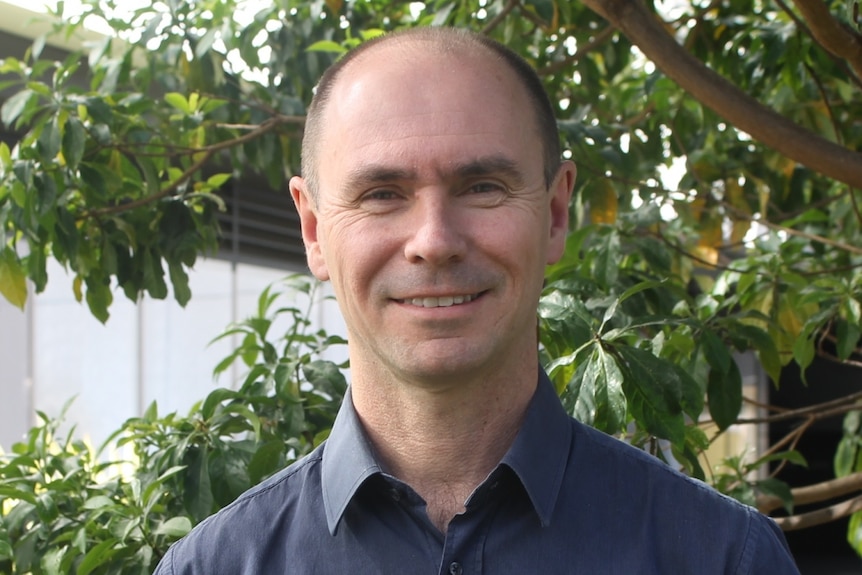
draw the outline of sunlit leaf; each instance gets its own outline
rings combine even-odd
[[[176,538],[182,537],[188,533],[192,528],[192,524],[188,517],[181,516],[170,518],[157,526],[154,532],[157,535],[165,535]]]
[[[25,273],[17,256],[14,251],[8,248],[4,249],[0,245],[0,293],[13,305],[23,310],[25,304],[27,299],[27,290]]]

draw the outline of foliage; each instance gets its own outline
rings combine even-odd
[[[217,374],[238,358],[250,368],[238,389],[218,388],[183,417],[175,413],[159,415],[155,402],[142,417],[128,420],[99,451],[80,439],[61,439],[58,429],[61,422],[40,414],[41,423],[31,430],[26,440],[0,459],[0,572],[10,574],[150,574],[170,544],[190,530],[191,526],[235,499],[240,493],[310,451],[327,436],[347,385],[340,366],[318,358],[328,346],[342,343],[341,339],[321,333],[308,333],[308,312],[292,307],[274,308],[281,292],[267,290],[260,296],[258,313],[219,336],[242,335],[241,343],[216,369]],[[288,282],[290,290],[300,289],[312,297],[313,284],[299,277]],[[269,329],[279,317],[291,321],[287,333],[278,338]]]
[[[862,72],[852,47],[862,40],[854,2],[728,0],[663,3],[632,0],[430,0],[424,4],[375,0],[279,0],[241,22],[238,0],[169,0],[123,12],[119,1],[86,0],[84,14],[104,20],[119,36],[61,62],[41,60],[41,39],[25,55],[2,59],[3,86],[17,90],[0,108],[3,122],[22,135],[12,150],[0,143],[0,293],[23,306],[27,276],[39,291],[46,286],[45,260],[53,256],[74,272],[74,292],[104,322],[117,286],[130,298],[167,296],[166,267],[177,300],[188,300],[186,270],[214,243],[219,186],[242,171],[258,171],[276,188],[298,168],[298,135],[314,81],[343,50],[383,30],[429,24],[473,27],[507,44],[535,65],[555,103],[565,149],[579,164],[579,180],[571,210],[575,224],[563,261],[551,268],[539,315],[544,360],[570,412],[593,425],[674,458],[690,472],[722,485],[761,485],[792,500],[794,493],[763,481],[774,458],[799,463],[793,448],[812,421],[855,410],[859,395],[791,414],[767,412],[745,423],[760,424],[797,417],[803,424],[752,462],[733,458],[724,473],[713,478],[698,455],[735,422],[745,401],[736,353],[753,352],[777,386],[784,366],[794,361],[803,371],[818,357],[862,369],[862,197],[858,188],[862,143]],[[85,16],[64,14],[61,2],[55,32],[72,36]],[[837,170],[811,161],[825,149],[849,160]],[[791,121],[800,137],[774,138]],[[696,85],[709,81],[717,93],[703,95]],[[848,445],[862,436],[858,425],[846,441]],[[840,467],[852,474],[862,466]]]

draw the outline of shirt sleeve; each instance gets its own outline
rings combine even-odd
[[[173,544],[168,550],[159,563],[152,575],[174,575],[173,562],[173,554],[176,543]]]
[[[799,575],[799,571],[790,551],[783,533],[773,520],[751,508],[752,522],[748,540],[738,573],[740,575]]]

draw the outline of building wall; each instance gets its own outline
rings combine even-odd
[[[89,438],[98,445],[127,418],[140,415],[155,400],[161,413],[176,411],[183,413],[215,387],[234,387],[243,371],[239,364],[215,381],[211,371],[237,342],[228,339],[210,344],[229,324],[254,314],[259,294],[269,285],[281,281],[289,271],[213,259],[200,261],[189,277],[193,296],[185,309],[172,300],[156,301],[146,298],[136,306],[117,290],[109,321],[102,326],[72,294],[71,279],[57,263],[50,263],[48,287],[44,293],[31,296],[23,313],[0,298],[0,444],[7,451],[36,421],[35,409],[57,417],[68,400],[74,399],[67,413],[67,426],[76,425],[76,435]],[[333,301],[324,301],[312,308],[312,327],[344,335],[343,322]],[[286,293],[279,305],[307,306],[304,295]],[[333,350],[331,359],[346,359],[346,349]],[[285,330],[285,323],[273,326],[273,335]],[[330,293],[328,284],[321,286],[322,296]]]

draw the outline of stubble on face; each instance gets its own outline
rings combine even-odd
[[[320,249],[348,326],[353,372],[383,372],[400,379],[438,382],[454,376],[527,366],[534,373],[536,364],[535,311],[547,258],[548,198],[543,184],[541,146],[524,89],[498,64],[479,54],[459,58],[422,51],[428,46],[398,47],[399,51],[381,47],[353,62],[333,91],[320,148],[321,185],[317,208]],[[481,205],[462,188],[483,178],[500,184],[504,191],[488,205]],[[472,299],[450,309],[426,309],[412,300]],[[476,163],[494,157],[499,164],[476,176],[460,173],[457,167]]]

